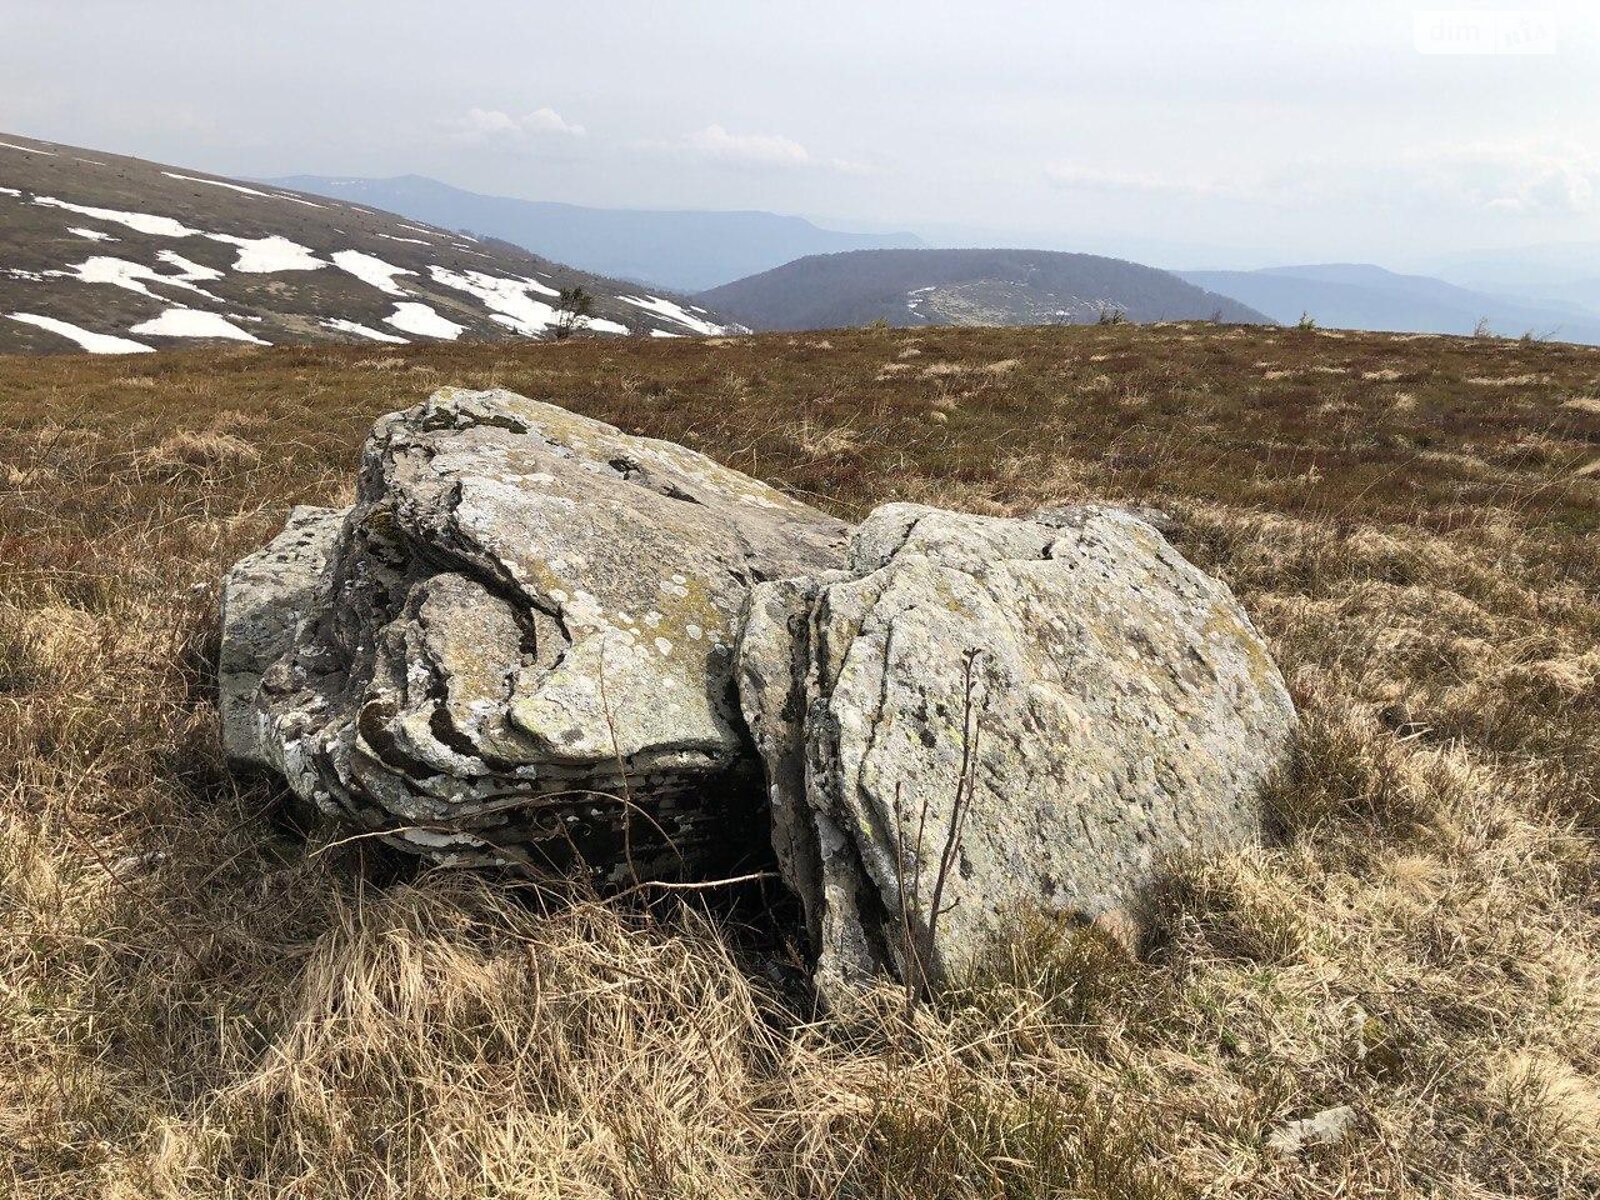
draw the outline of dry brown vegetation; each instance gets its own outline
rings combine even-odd
[[[197,353],[124,360],[0,358],[0,1189],[20,1197],[983,1197],[1588,1196],[1600,1189],[1600,565],[1594,549],[1600,510],[1600,352],[1556,345],[1195,326],[863,333],[693,342]],[[693,446],[849,515],[894,496],[1000,513],[1092,496],[1159,505],[1177,517],[1184,551],[1231,581],[1282,658],[1306,726],[1295,764],[1271,795],[1274,835],[1260,850],[1176,865],[1141,953],[1031,918],[987,970],[907,1019],[891,991],[844,1028],[811,1018],[784,971],[782,942],[749,905],[561,903],[501,879],[409,873],[324,829],[296,830],[270,786],[230,779],[220,759],[210,679],[216,580],[229,562],[270,535],[291,503],[344,496],[367,425],[440,384],[504,385]],[[1344,1103],[1358,1118],[1343,1144],[1279,1155],[1266,1142],[1284,1122]]]

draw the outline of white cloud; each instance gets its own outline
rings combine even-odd
[[[1530,143],[1473,143],[1448,146],[1417,155],[1408,168],[1419,191],[1432,199],[1472,208],[1521,215],[1569,216],[1600,212],[1600,153],[1573,142],[1544,140]]]
[[[685,136],[683,143],[685,148],[702,157],[720,160],[770,166],[801,167],[813,165],[813,157],[803,145],[782,135],[734,135],[718,123]]]
[[[542,107],[522,117],[521,126],[526,133],[549,133],[580,137],[585,136],[587,131],[584,126],[568,122],[550,107]]]
[[[456,140],[471,143],[498,141],[519,141],[534,137],[584,137],[587,132],[584,126],[569,122],[553,109],[546,106],[518,117],[502,111],[473,107],[466,115],[450,123]]]
[[[707,161],[746,167],[774,169],[816,169],[848,174],[864,174],[869,170],[865,165],[842,159],[819,157],[798,142],[786,136],[773,134],[734,134],[720,124],[711,125],[670,142],[648,143],[649,147]]]

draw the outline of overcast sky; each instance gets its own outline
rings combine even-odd
[[[1421,5],[1375,0],[1058,0],[1034,3],[721,0],[570,0],[0,0],[0,130],[242,176],[426,174],[473,190],[602,206],[771,209],[850,227],[917,230],[932,240],[1005,242],[1126,253],[1174,267],[1362,259],[1406,267],[1472,248],[1600,238],[1600,1],[1553,0],[1505,18],[1507,4],[1457,6],[1447,21]]]

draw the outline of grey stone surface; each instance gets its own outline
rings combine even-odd
[[[283,530],[269,544],[238,562],[224,580],[221,597],[221,644],[218,669],[222,734],[225,751],[235,762],[257,766],[269,765],[259,742],[260,711],[255,700],[263,672],[292,648],[299,620],[308,612],[344,515],[341,510],[301,506],[293,509]]]
[[[266,670],[255,702],[263,713],[260,753],[304,799],[412,850],[451,864],[499,863],[562,871],[584,862],[609,882],[711,871],[761,839],[759,785],[733,688],[733,645],[751,584],[838,566],[846,532],[843,524],[682,446],[633,436],[563,409],[511,394],[445,389],[417,408],[379,420],[365,450],[358,494],[294,647]]]
[[[740,652],[741,703],[767,767],[779,864],[804,904],[819,953],[817,981],[825,997],[879,971],[937,981],[972,964],[1022,907],[1035,905],[1092,920],[1133,906],[1166,853],[1237,846],[1258,836],[1258,788],[1280,759],[1296,721],[1278,668],[1228,588],[1185,561],[1153,527],[1125,511],[1091,507],[1056,511],[1034,521],[988,518],[898,503],[875,510],[851,536],[848,573],[756,587]]]
[[[1280,1155],[1293,1156],[1309,1147],[1338,1145],[1353,1131],[1357,1123],[1357,1114],[1351,1106],[1341,1105],[1315,1113],[1309,1117],[1288,1121],[1267,1138],[1267,1148]]]

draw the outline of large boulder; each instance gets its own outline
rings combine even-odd
[[[747,721],[767,765],[774,841],[781,870],[805,905],[824,998],[839,999],[857,982],[886,971],[919,984],[949,979],[974,963],[1025,907],[1036,906],[1091,920],[1128,915],[1167,854],[1239,846],[1259,835],[1259,787],[1280,759],[1296,723],[1291,701],[1264,644],[1226,586],[1185,561],[1153,526],[1125,511],[1086,506],[1015,521],[895,503],[876,510],[851,536],[848,569],[756,587],[739,649],[740,695]]]
[[[760,796],[733,686],[733,648],[751,585],[839,565],[846,531],[841,523],[682,446],[623,434],[614,427],[512,394],[446,389],[415,409],[381,418],[366,446],[356,503],[343,518],[314,597],[300,590],[306,557],[254,556],[239,565],[227,587],[237,596],[247,576],[258,594],[284,596],[284,620],[296,622],[295,644],[262,669],[260,686],[234,705],[225,731],[235,756],[277,769],[301,797],[392,842],[449,864],[514,864],[543,871],[589,866],[603,883],[701,873],[729,865],[763,841]],[[258,668],[271,639],[253,638],[237,604],[225,614],[224,648]],[[294,581],[269,579],[278,562],[294,569]]]

